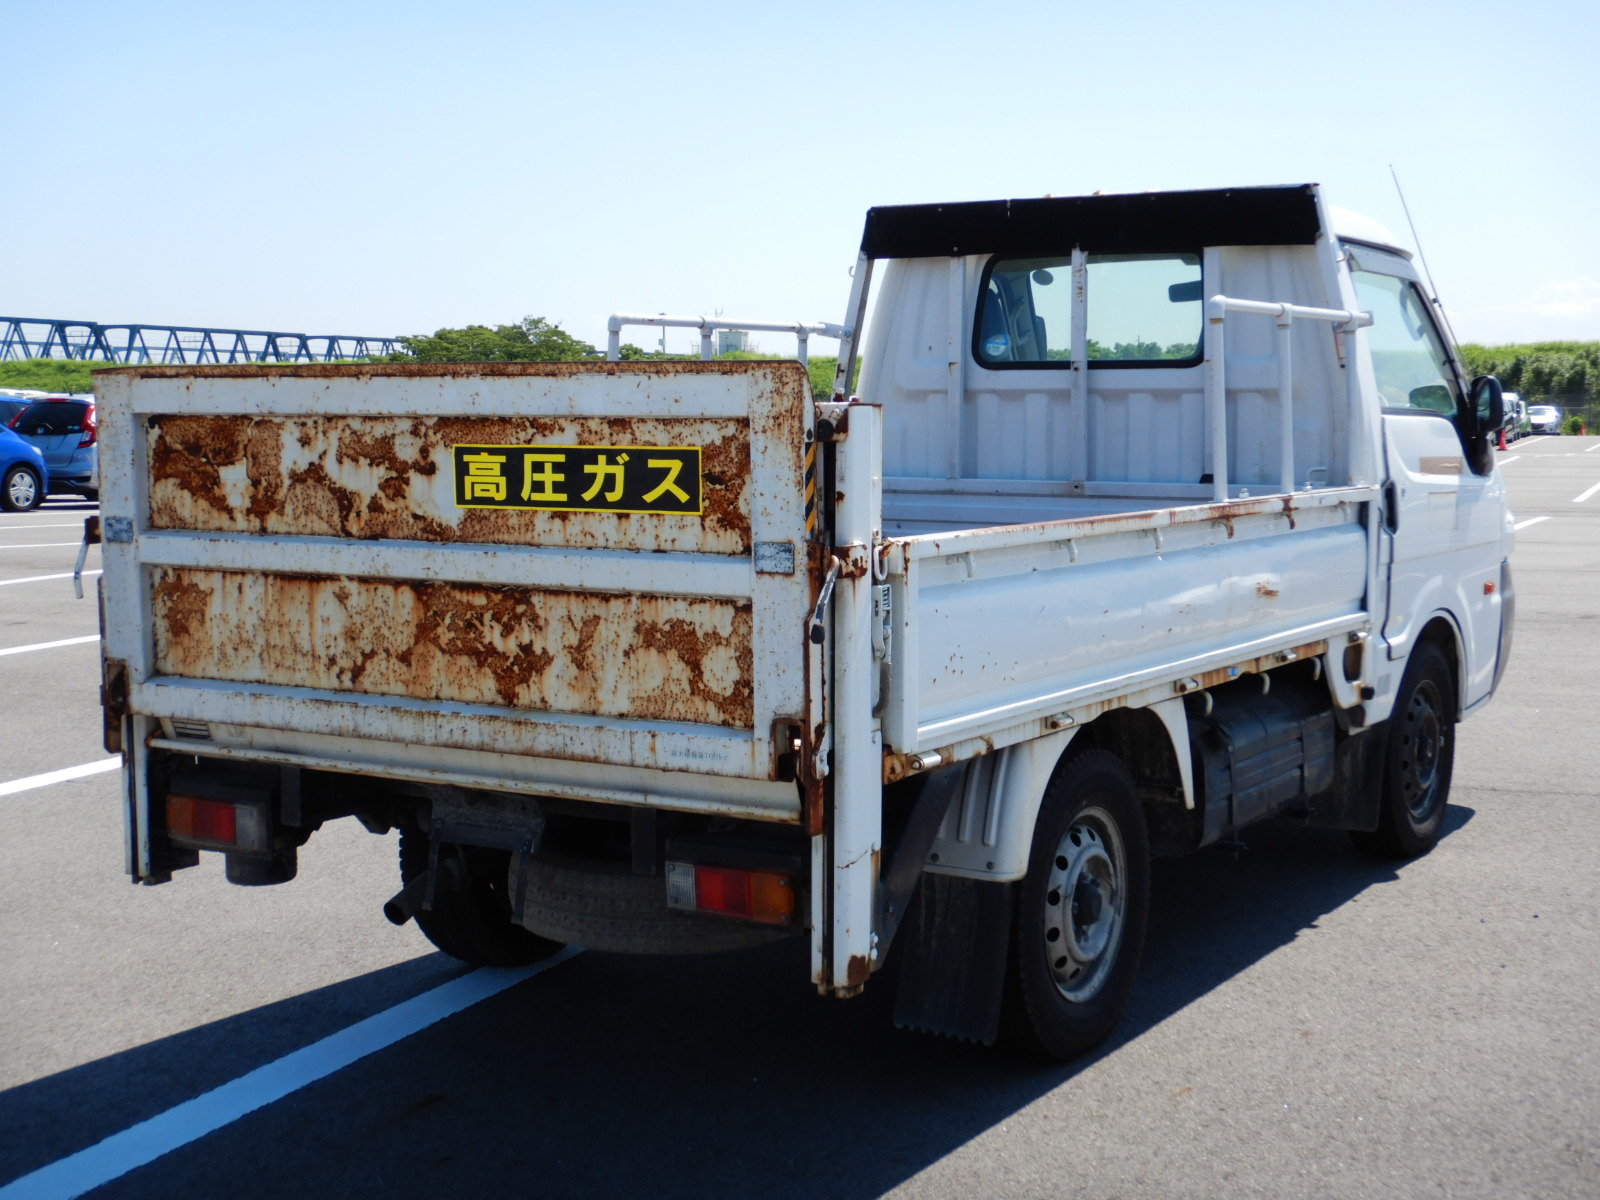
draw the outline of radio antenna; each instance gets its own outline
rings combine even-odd
[[[1448,316],[1445,312],[1438,290],[1426,261],[1426,257],[1399,180],[1393,164],[1388,165],[1407,220],[1413,240],[1417,247],[1418,255],[1432,295],[1434,303],[1444,320],[1453,343],[1457,341]]]

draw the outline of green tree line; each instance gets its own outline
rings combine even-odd
[[[1472,376],[1487,374],[1496,376],[1506,390],[1515,392],[1527,403],[1542,403],[1548,398],[1559,398],[1572,406],[1600,399],[1600,342],[1555,341],[1488,346],[1472,343],[1462,344],[1461,351]]]
[[[519,324],[438,329],[434,334],[399,337],[403,351],[388,357],[386,361],[407,362],[471,362],[564,361],[603,357],[603,351],[540,317],[527,316]],[[810,356],[808,372],[814,397],[825,398],[831,395],[837,366],[837,356]],[[628,342],[619,347],[622,361],[697,361],[698,354],[665,354],[649,351]],[[767,360],[782,357],[751,352],[733,352],[719,357],[726,360]],[[860,363],[858,359],[855,377],[859,380]]]
[[[468,363],[472,362],[567,361],[603,357],[603,351],[541,317],[530,316],[515,324],[465,326],[397,338],[404,350],[376,361]],[[120,365],[101,361],[35,358],[0,362],[0,387],[43,391],[87,393],[93,389],[92,372]],[[826,399],[832,392],[837,360],[834,356],[811,356],[807,367],[814,396]],[[620,347],[623,361],[696,360],[698,356],[650,352],[632,343]],[[721,357],[754,360],[788,357],[738,351]],[[858,358],[855,378],[859,382],[860,362]]]

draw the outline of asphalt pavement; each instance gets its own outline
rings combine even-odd
[[[282,888],[230,887],[218,856],[154,889],[126,880],[115,771],[22,787],[49,773],[106,764],[99,733],[94,597],[73,599],[69,574],[87,505],[57,498],[32,514],[0,514],[0,814],[0,1200],[49,1194],[52,1164],[82,1167],[96,1197],[522,1194],[553,1196],[971,1197],[1597,1197],[1600,1193],[1600,758],[1594,733],[1600,642],[1600,492],[1600,438],[1526,438],[1499,455],[1519,525],[1515,656],[1494,702],[1462,726],[1446,835],[1431,856],[1401,865],[1363,858],[1342,834],[1275,822],[1247,831],[1244,846],[1156,862],[1151,936],[1129,1014],[1111,1043],[1068,1067],[1042,1068],[996,1051],[894,1031],[888,986],[846,1003],[814,996],[798,944],[706,958],[652,960],[584,953],[409,1032],[410,1013],[482,980],[379,912],[397,886],[396,841],[336,822],[302,849],[299,878]],[[350,1031],[385,1030],[373,1051],[350,1058]]]

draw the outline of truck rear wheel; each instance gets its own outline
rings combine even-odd
[[[541,960],[561,949],[561,944],[528,931],[514,922],[508,889],[509,851],[445,844],[440,847],[441,854],[460,854],[467,882],[465,887],[437,894],[431,911],[418,911],[414,919],[430,942],[442,952],[475,966],[515,967]],[[402,881],[408,883],[428,870],[432,842],[426,831],[402,829],[399,852]]]
[[[1007,1037],[1022,1050],[1049,1059],[1066,1060],[1093,1046],[1111,1031],[1125,1007],[1142,953],[1149,907],[1149,849],[1143,813],[1133,779],[1120,759],[1108,751],[1092,748],[1059,765],[1044,796],[1033,839],[1028,873],[1021,885],[1013,929],[1005,1017]]]
[[[1402,858],[1418,857],[1432,849],[1440,835],[1453,772],[1456,705],[1454,677],[1448,658],[1436,642],[1422,642],[1416,647],[1407,666],[1393,713],[1388,724],[1378,829],[1353,834],[1358,846],[1381,857]]]

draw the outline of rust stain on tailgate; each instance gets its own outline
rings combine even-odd
[[[579,547],[610,547],[748,555],[751,549],[750,430],[746,419],[674,417],[267,416],[156,415],[148,423],[151,525],[159,529]],[[458,444],[492,445],[693,446],[702,448],[704,513],[695,515],[456,508],[454,501],[451,447]]]
[[[156,667],[162,674],[500,706],[528,710],[701,723],[745,730],[754,726],[751,604],[745,601],[577,592],[439,582],[384,580],[159,567],[153,571]]]

